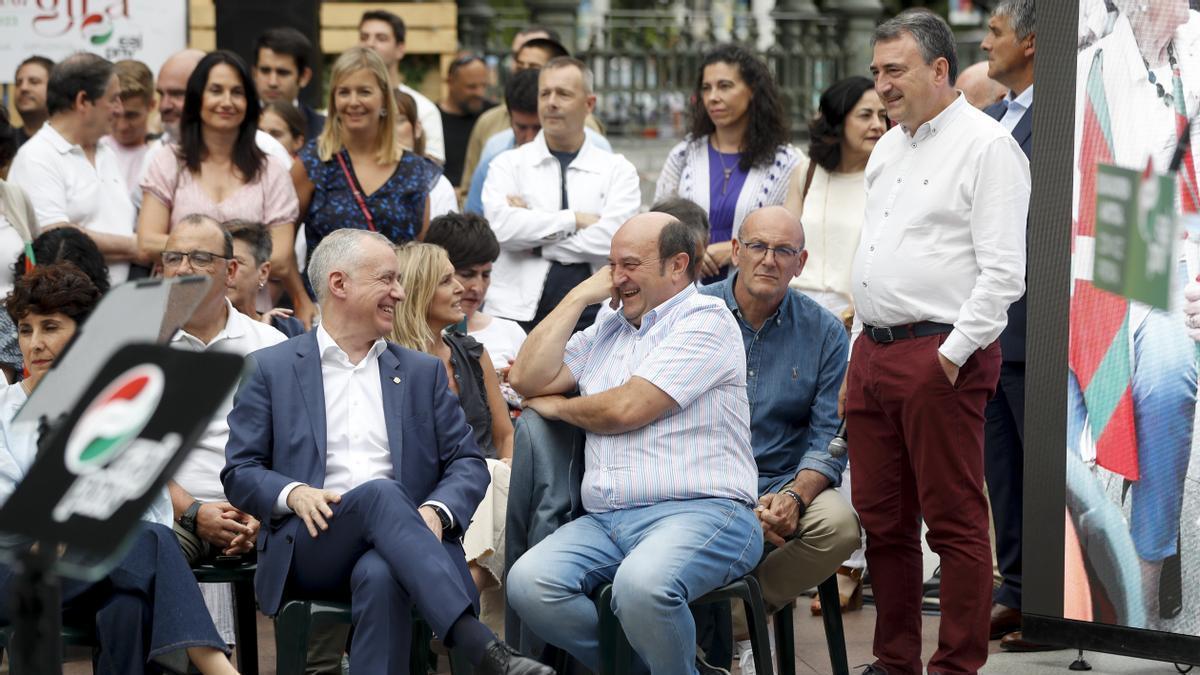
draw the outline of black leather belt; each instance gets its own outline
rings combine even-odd
[[[948,324],[924,321],[916,323],[890,327],[879,327],[863,324],[863,332],[873,341],[880,344],[885,344],[905,339],[923,337],[948,333],[952,332],[954,327]]]

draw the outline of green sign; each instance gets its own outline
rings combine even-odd
[[[1099,165],[1096,179],[1096,214],[1093,283],[1097,287],[1158,308],[1168,309],[1171,276],[1176,258],[1176,245],[1181,235],[1175,205],[1175,179],[1168,175],[1155,175],[1145,179],[1140,171],[1107,165]]]

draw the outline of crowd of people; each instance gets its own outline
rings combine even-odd
[[[148,276],[208,278],[207,292],[170,341],[173,348],[246,356],[248,371],[146,515],[134,545],[104,585],[64,588],[64,605],[95,615],[105,672],[132,673],[191,662],[203,672],[229,672],[234,633],[231,592],[223,585],[192,583],[188,566],[221,558],[255,559],[258,608],[272,616],[292,597],[348,601],[353,627],[314,627],[307,646],[311,672],[407,673],[413,611],[482,673],[553,673],[502,640],[505,605],[540,639],[595,671],[601,659],[595,594],[612,583],[612,605],[639,660],[654,673],[724,673],[722,660],[755,671],[747,617],[733,607],[734,643],[723,645],[688,602],[749,573],[757,576],[768,611],[784,607],[836,572],[841,607],[810,606],[812,613],[858,610],[869,566],[878,614],[872,673],[920,673],[921,518],[941,559],[941,629],[930,672],[975,673],[986,661],[989,634],[1016,648],[1039,648],[1019,636],[1024,268],[1034,43],[1033,0],[1001,0],[989,22],[987,73],[1004,91],[984,112],[955,88],[958,63],[950,27],[930,11],[907,11],[877,27],[870,73],[839,80],[822,93],[806,148],[793,144],[784,97],[765,62],[742,45],[713,47],[696,71],[687,137],[665,155],[650,206],[643,203],[639,171],[604,138],[591,71],[545,26],[518,32],[500,102],[487,99],[487,62],[471,53],[450,62],[443,99],[434,102],[402,82],[405,22],[384,10],[362,14],[359,43],[333,61],[323,113],[299,101],[301,89],[320,76],[308,37],[290,28],[269,28],[256,41],[253,64],[230,52],[185,50],[155,65],[78,53],[56,63],[33,56],[16,73],[21,128],[0,122],[0,321],[0,358],[10,385],[0,393],[0,495],[9,494],[33,461],[38,431],[12,418],[110,285]],[[553,449],[521,442],[513,424],[523,416],[582,429],[584,440],[578,516],[509,559],[510,491],[527,490],[514,466]],[[994,595],[985,475],[991,492],[1002,584]],[[129,614],[153,638],[131,640],[115,625]],[[838,434],[851,438],[849,458],[830,447]]]

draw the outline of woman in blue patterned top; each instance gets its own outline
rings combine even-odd
[[[398,112],[383,61],[372,49],[355,47],[343,52],[332,68],[329,106],[330,118],[322,134],[304,147],[292,171],[304,224],[308,251],[312,251],[327,234],[341,228],[369,229],[380,232],[396,243],[422,238],[429,222],[428,194],[442,172],[436,163],[400,148],[395,133]]]

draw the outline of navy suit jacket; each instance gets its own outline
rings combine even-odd
[[[317,138],[323,130],[326,121],[325,117],[307,105],[302,103],[300,109],[306,121],[306,135],[305,139],[306,143],[311,140]]]
[[[272,616],[278,611],[292,562],[294,537],[309,536],[299,517],[275,517],[272,510],[283,487],[297,480],[320,489],[325,481],[327,432],[321,364],[315,330],[255,353],[250,357],[251,371],[238,392],[228,418],[230,433],[226,448],[227,463],[220,476],[228,499],[234,506],[258,518],[262,524],[257,541],[259,556],[255,585],[262,612]],[[445,368],[438,358],[389,344],[379,357],[383,404],[394,475],[416,505],[432,499],[448,506],[456,526],[442,538],[445,546],[466,573],[465,557],[459,540],[483,496],[490,479],[486,465],[457,398],[450,392]]]
[[[1007,325],[1000,338],[1003,361],[1025,363],[1025,349],[1027,321],[1026,316],[1026,297],[1024,294],[1009,307]],[[1032,137],[1033,103],[1029,107],[1013,130],[1012,135],[1028,158],[1031,159],[1032,149]],[[984,111],[998,121],[1005,115],[1006,107],[1001,103],[991,105]],[[1027,216],[1027,238],[1029,220]]]

